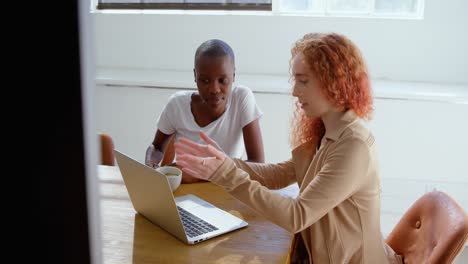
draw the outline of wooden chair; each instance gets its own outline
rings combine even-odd
[[[468,218],[462,207],[452,198],[445,193],[438,191],[432,191],[424,195],[415,202],[407,211],[399,222],[392,231],[386,241],[393,249],[397,254],[402,255],[404,259],[404,263],[430,263],[439,264],[452,263],[458,254],[462,252],[468,237]]]
[[[101,160],[100,164],[102,165],[115,166],[114,147],[114,145],[113,140],[111,136],[105,133],[99,133],[101,149]]]

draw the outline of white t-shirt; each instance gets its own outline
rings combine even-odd
[[[215,140],[227,155],[233,158],[241,158],[244,152],[244,147],[242,133],[243,127],[255,120],[260,118],[263,114],[256,104],[253,92],[248,88],[244,86],[235,86],[232,90],[227,102],[225,112],[217,119],[204,127],[201,127],[197,124],[191,111],[191,97],[194,91],[183,91],[177,92],[170,97],[169,101],[158,118],[158,129],[165,134],[172,134],[176,133],[176,141],[180,137],[184,137],[199,143],[206,143],[199,137],[199,131],[203,131],[211,138]]]

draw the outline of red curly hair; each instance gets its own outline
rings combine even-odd
[[[292,65],[292,61],[296,55],[301,53],[304,57],[308,66],[317,78],[329,103],[341,111],[353,110],[358,116],[364,119],[369,119],[373,109],[373,101],[368,72],[363,58],[358,48],[347,37],[334,33],[329,34],[317,33],[311,33],[306,35],[295,43],[291,51],[290,67]],[[312,119],[306,116],[296,100],[294,113],[291,125],[291,136],[290,140],[292,147],[296,147],[300,144],[311,141],[315,146],[325,133],[325,129],[323,121],[319,118]]]

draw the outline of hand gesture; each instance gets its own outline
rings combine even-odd
[[[208,180],[213,173],[220,167],[226,157],[225,153],[218,149],[219,145],[204,133],[200,131],[200,137],[208,144],[199,144],[185,138],[180,138],[179,142],[175,143],[175,148],[177,155],[177,164],[182,167],[182,170],[200,179]]]

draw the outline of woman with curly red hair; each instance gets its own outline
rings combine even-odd
[[[290,263],[402,263],[402,259],[385,243],[380,231],[380,180],[374,136],[362,123],[362,119],[369,119],[372,109],[372,98],[368,73],[359,49],[347,38],[338,34],[322,34],[314,33],[305,35],[293,45],[290,63],[293,86],[293,96],[297,98],[295,114],[292,124],[291,142],[294,147],[291,160],[277,164],[256,164],[230,158],[215,148],[216,143],[202,134],[208,145],[201,145],[182,138],[176,145],[178,160],[184,171],[222,186],[231,194],[276,224],[295,234],[291,248]],[[286,187],[297,181],[300,191],[296,198],[283,197],[268,190]]]

